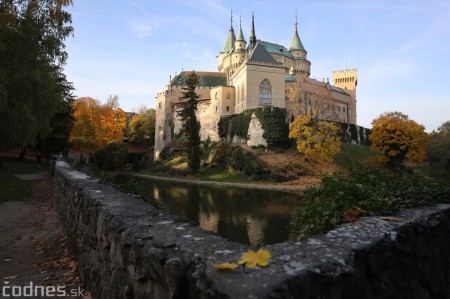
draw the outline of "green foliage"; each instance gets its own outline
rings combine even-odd
[[[128,135],[131,142],[139,144],[149,143],[147,144],[150,146],[154,145],[155,137],[155,131],[156,111],[153,109],[148,109],[133,117],[130,122],[129,127],[129,131]]]
[[[64,40],[74,31],[69,25],[71,21],[71,15],[63,10],[72,1],[62,1],[58,0],[40,1],[22,0],[24,1],[0,1],[0,120],[0,149],[24,148],[28,145],[33,144],[38,136],[42,139],[52,134],[51,122],[55,113],[60,112],[62,106],[69,104],[73,97],[71,93],[73,86],[66,78],[63,72],[63,66],[67,58],[67,54],[64,50]]]
[[[145,168],[149,165],[152,160],[152,156],[147,153],[143,152],[138,152],[140,153],[128,153],[128,163],[131,163],[133,172],[134,171],[139,171]]]
[[[437,176],[445,176],[450,179],[450,121],[446,121],[443,125],[439,127],[437,132],[430,133],[427,149],[427,155],[432,175]]]
[[[226,139],[228,135],[229,131],[230,123],[236,115],[230,115],[232,116],[227,116],[221,117],[218,123],[218,134],[221,139]]]
[[[271,109],[267,108],[263,109],[256,109],[255,112],[256,117],[260,120],[262,128],[264,132],[263,136],[267,142],[269,148],[278,147],[283,147],[285,148],[289,146],[289,125],[286,119],[286,109],[276,108],[278,107],[272,107]]]
[[[323,178],[321,186],[307,189],[304,194],[304,198],[301,202],[291,218],[290,229],[296,237],[302,239],[329,231],[344,221],[343,214],[351,209],[362,209],[364,215],[390,215],[404,208],[427,205],[445,202],[450,202],[450,186],[437,181],[404,172],[391,174],[384,174],[374,168],[364,167],[356,167],[351,169],[348,176],[337,174]]]
[[[128,149],[126,144],[119,142],[112,141],[106,144],[106,146],[100,150],[96,152],[95,157],[96,162],[99,169],[104,170],[116,170],[123,169],[128,160]]]
[[[288,136],[289,132],[289,126],[286,120],[286,111],[287,110],[275,107],[269,108],[258,108],[246,110],[239,114],[221,118],[218,123],[218,133],[220,138],[225,139],[228,135],[230,125],[232,126],[231,131],[231,138],[237,136],[243,139],[247,139],[249,126],[252,114],[255,113],[256,117],[260,120],[262,128],[264,131],[263,137],[267,140],[268,147],[285,147],[289,145],[289,140]]]
[[[227,157],[227,164],[231,167],[235,169],[240,171],[247,176],[253,179],[259,180],[264,179],[269,177],[271,172],[270,171],[267,164],[263,160],[259,159],[256,155],[249,151],[244,150],[241,146],[233,146],[230,151]]]
[[[233,118],[232,125],[232,136],[236,135],[237,136],[244,139],[247,139],[248,134],[248,130],[251,119],[251,116],[254,111],[254,109],[248,109],[237,115]]]
[[[187,139],[185,152],[186,152],[188,159],[188,168],[193,173],[197,173],[200,167],[200,122],[196,119],[197,102],[198,96],[195,91],[199,81],[199,78],[195,72],[192,72],[189,76],[186,81],[187,86],[184,90],[183,94],[183,98],[188,99],[186,102],[182,103],[182,109],[178,113],[183,124],[182,132]]]

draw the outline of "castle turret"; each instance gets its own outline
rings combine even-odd
[[[235,51],[245,51],[246,42],[242,31],[241,18],[240,20],[239,31],[235,41]]]
[[[309,77],[310,73],[310,67],[311,63],[307,59],[307,52],[304,47],[299,37],[298,30],[297,13],[296,13],[294,26],[295,26],[293,39],[289,48],[289,52],[291,53],[294,58],[294,63],[293,67],[295,73],[301,73],[308,77]]]
[[[223,72],[226,66],[227,65],[231,64],[231,61],[226,62],[227,56],[234,51],[235,43],[236,39],[233,27],[233,21],[232,10],[231,13],[231,23],[228,35],[223,49],[220,53],[219,55],[219,59],[218,70]]]

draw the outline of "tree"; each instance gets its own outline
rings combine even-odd
[[[79,146],[83,146],[92,149],[98,149],[103,147],[110,141],[122,141],[124,134],[124,130],[126,126],[126,114],[121,108],[112,109],[107,104],[103,105],[97,100],[88,97],[84,97],[76,100],[73,104],[74,115],[75,121],[70,136],[70,141]]]
[[[339,121],[339,117],[336,108],[336,104],[332,101],[330,85],[327,83],[323,83],[306,77],[300,74],[297,74],[295,83],[291,83],[288,91],[287,104],[288,113],[292,115],[306,115],[311,114],[312,118],[331,121]]]
[[[447,121],[440,126],[437,131],[430,134],[427,148],[427,152],[428,160],[432,169],[434,175],[445,175],[450,177],[450,121]]]
[[[195,91],[199,81],[198,75],[194,72],[192,72],[187,79],[186,82],[187,87],[183,88],[184,92],[182,92],[183,96],[182,98],[188,101],[181,103],[181,110],[177,112],[181,119],[183,126],[181,132],[187,137],[186,150],[188,161],[188,167],[192,173],[197,173],[200,167],[200,122],[196,119],[197,102],[198,96]]]
[[[36,142],[37,138],[43,140],[52,133],[52,125],[55,125],[55,115],[62,112],[71,113],[66,109],[72,100],[72,84],[68,82],[62,70],[67,58],[67,54],[64,50],[64,40],[72,33],[71,20],[71,15],[64,10],[65,7],[72,4],[72,0],[48,0],[44,1],[28,0],[5,0],[0,2],[0,120],[0,149],[23,148]]]
[[[290,125],[289,138],[295,138],[298,152],[304,154],[307,159],[328,161],[332,161],[333,156],[340,151],[340,145],[339,128],[335,123],[315,118],[313,114],[309,112],[309,114],[296,116],[294,120]]]
[[[148,143],[150,147],[154,144],[156,113],[155,109],[144,109],[141,113],[134,116],[131,118],[129,126],[129,137],[131,142],[141,144]]]
[[[408,162],[422,162],[426,157],[427,135],[424,126],[412,120],[406,115],[400,112],[389,112],[381,115],[372,121],[372,129],[369,138],[372,143],[371,147],[384,153],[389,165],[395,168],[404,166]]]

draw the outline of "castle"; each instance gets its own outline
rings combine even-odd
[[[277,107],[287,109],[289,115],[298,115],[302,111],[313,111],[314,105],[324,99],[333,104],[331,109],[327,108],[334,114],[329,118],[342,123],[356,124],[356,97],[357,69],[333,71],[333,85],[327,80],[320,81],[310,78],[310,71],[311,63],[307,58],[307,52],[299,38],[297,16],[295,20],[294,34],[289,49],[282,45],[257,39],[255,28],[255,20],[252,14],[251,30],[248,43],[245,39],[240,21],[239,31],[236,37],[233,27],[233,20],[231,16],[231,25],[223,48],[218,57],[218,72],[195,71],[199,77],[199,83],[196,92],[199,96],[198,101],[197,117],[201,125],[200,136],[202,140],[219,141],[217,124],[221,117],[240,113],[245,110],[260,107]],[[182,92],[187,78],[192,72],[184,71],[170,79],[164,91],[157,94],[156,99],[155,154],[157,160],[160,152],[173,138],[182,126],[176,111],[181,108],[179,104],[187,100],[182,98]],[[253,145],[264,144],[264,141],[249,140],[249,144]]]

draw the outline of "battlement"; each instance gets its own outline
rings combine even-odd
[[[333,77],[334,75],[339,76],[344,76],[353,75],[357,75],[357,69],[355,68],[351,69],[341,70],[333,71]]]

